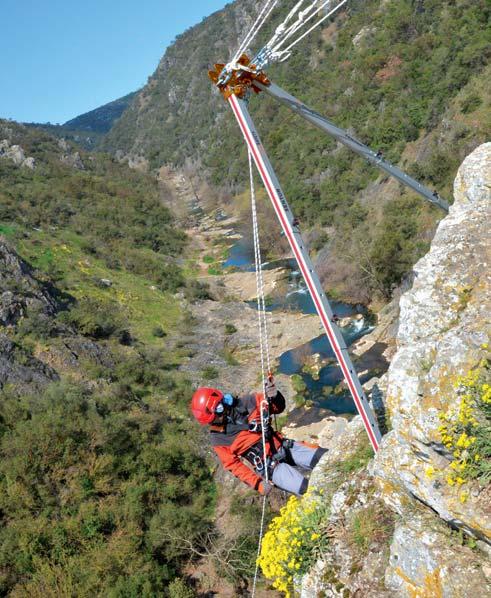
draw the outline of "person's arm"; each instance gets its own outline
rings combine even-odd
[[[262,478],[259,476],[242,462],[227,446],[215,446],[214,449],[225,469],[231,472],[236,477],[254,489],[260,491],[260,485],[262,485]]]

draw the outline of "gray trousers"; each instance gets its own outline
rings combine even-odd
[[[327,449],[317,448],[311,448],[295,441],[293,446],[287,450],[287,459],[277,464],[273,469],[271,479],[275,486],[288,492],[299,496],[305,493],[308,487],[308,480],[294,467],[298,466],[307,470],[312,470],[318,462]]]

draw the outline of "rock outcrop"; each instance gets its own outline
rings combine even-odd
[[[314,471],[310,483],[323,490],[330,505],[328,550],[301,582],[301,598],[356,596],[419,598],[479,596],[491,595],[491,487],[489,483],[468,481],[462,486],[445,482],[453,457],[442,443],[439,415],[459,405],[460,397],[455,387],[456,380],[480,363],[487,350],[490,330],[491,282],[489,271],[491,248],[489,225],[491,214],[491,142],[478,147],[461,165],[455,183],[455,201],[448,216],[440,223],[428,254],[415,265],[413,286],[401,298],[396,347],[388,372],[382,380],[391,427],[374,459],[368,466],[343,477],[342,472],[350,471],[364,434],[359,416],[339,428],[336,443]],[[334,422],[328,421],[325,432],[331,430]],[[321,428],[315,432],[321,439],[325,431]]]
[[[17,166],[21,166],[33,170],[35,167],[35,159],[32,157],[26,157],[24,149],[20,146],[11,144],[8,139],[0,140],[0,158],[5,158],[10,160]]]
[[[35,389],[41,388],[50,382],[59,379],[58,375],[52,368],[22,349],[8,338],[5,334],[0,333],[0,390],[7,385],[15,385],[16,392],[31,392]]]
[[[45,316],[53,316],[56,310],[56,300],[45,285],[36,279],[30,266],[24,261],[0,238],[0,326],[11,326],[17,323],[19,319],[25,316],[32,310]]]
[[[489,315],[491,308],[491,239],[489,227],[491,216],[491,142],[478,147],[461,165],[455,183],[455,201],[448,216],[440,223],[428,254],[416,264],[413,288],[400,298],[400,323],[397,338],[397,351],[388,370],[387,404],[393,429],[386,437],[375,461],[372,472],[381,483],[394,489],[386,499],[398,511],[408,493],[430,506],[445,520],[491,542],[491,512],[489,498],[477,488],[463,503],[459,498],[459,491],[440,481],[440,476],[432,477],[426,473],[430,466],[444,475],[450,463],[443,449],[438,428],[441,422],[438,416],[457,404],[458,398],[454,385],[458,376],[464,374],[478,363],[483,356],[482,346],[488,342],[491,330]]]

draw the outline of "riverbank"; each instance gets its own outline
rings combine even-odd
[[[221,210],[206,214],[194,197],[188,198],[188,206],[193,212],[191,233],[194,241],[195,270],[199,273],[199,280],[207,284],[214,300],[201,301],[189,306],[195,322],[193,336],[186,341],[190,357],[182,368],[196,385],[203,384],[215,385],[237,394],[259,388],[261,383],[258,338],[258,317],[255,304],[257,294],[251,240],[239,234],[237,219]],[[271,359],[277,382],[287,399],[288,408],[295,419],[302,419],[302,409],[294,409],[303,405],[310,407],[308,419],[317,421],[331,413],[354,413],[355,409],[301,276],[294,268],[294,261],[286,255],[283,260],[268,264],[263,274],[268,306],[267,317]],[[348,345],[353,343],[353,356],[364,383],[382,375],[389,365],[384,353],[388,347],[375,332],[372,341],[365,336],[373,332],[373,324],[363,306],[354,306],[334,301],[332,305]],[[181,188],[190,191],[191,187],[182,183]]]

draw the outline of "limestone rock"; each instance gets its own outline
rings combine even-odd
[[[293,440],[313,442],[324,448],[332,448],[338,445],[341,438],[348,424],[348,419],[341,417],[330,416],[317,422],[312,423],[308,425],[294,427],[290,425],[282,429],[282,433],[287,437]]]
[[[78,151],[72,152],[68,151],[68,152],[64,154],[60,157],[60,161],[65,165],[78,170],[85,170],[85,166]]]
[[[10,160],[17,166],[27,167],[32,170],[35,166],[35,159],[32,157],[27,157],[26,159],[25,153],[22,147],[18,145],[11,145],[8,139],[4,139],[0,141],[0,157],[6,158]]]
[[[457,535],[446,527],[432,515],[419,510],[406,513],[396,524],[393,541],[390,548],[389,566],[386,571],[385,578],[386,586],[397,596],[403,598],[411,598],[415,596],[430,597],[460,598],[466,596],[490,596],[491,588],[485,574],[482,559],[479,553],[466,546],[459,545]]]
[[[448,462],[442,461],[441,440],[437,430],[440,423],[439,414],[458,404],[458,397],[454,388],[455,380],[479,362],[483,355],[482,344],[488,342],[490,331],[489,315],[491,308],[491,239],[489,225],[491,218],[491,142],[476,149],[461,165],[455,183],[455,199],[448,216],[441,221],[428,254],[416,264],[413,288],[402,296],[400,303],[400,321],[397,339],[397,351],[388,370],[387,402],[393,429],[384,440],[372,470],[382,487],[390,487],[399,491],[386,494],[386,500],[400,511],[404,493],[412,494],[435,510],[443,519],[491,543],[491,513],[486,492],[472,493],[467,501],[461,503],[458,491],[442,482]],[[433,479],[428,478],[426,470],[430,466],[443,474]]]
[[[22,317],[33,311],[49,316],[54,314],[56,310],[56,302],[47,285],[43,284],[35,278],[29,265],[25,262],[4,242],[0,238],[0,325],[7,326],[13,325]]]
[[[444,482],[452,458],[443,449],[438,431],[440,413],[460,403],[453,385],[456,379],[478,363],[483,355],[483,343],[488,343],[491,300],[489,266],[491,259],[489,224],[491,213],[491,142],[475,150],[462,164],[455,183],[455,203],[440,224],[428,254],[416,264],[413,286],[401,298],[396,351],[388,371],[378,383],[384,393],[392,427],[368,468],[343,479],[339,472],[347,470],[343,461],[352,457],[363,429],[360,417],[355,417],[312,473],[311,484],[324,489],[330,505],[328,550],[302,580],[301,597],[306,598],[345,596],[448,598],[491,595],[491,485],[466,484],[467,500],[461,501],[460,491]],[[376,531],[362,553],[353,533],[355,519],[369,541],[371,529]],[[387,514],[393,525],[389,534],[383,519]],[[385,541],[377,544],[374,540],[384,528]],[[394,318],[388,318],[387,331],[395,331]],[[433,475],[426,474],[430,465]]]

